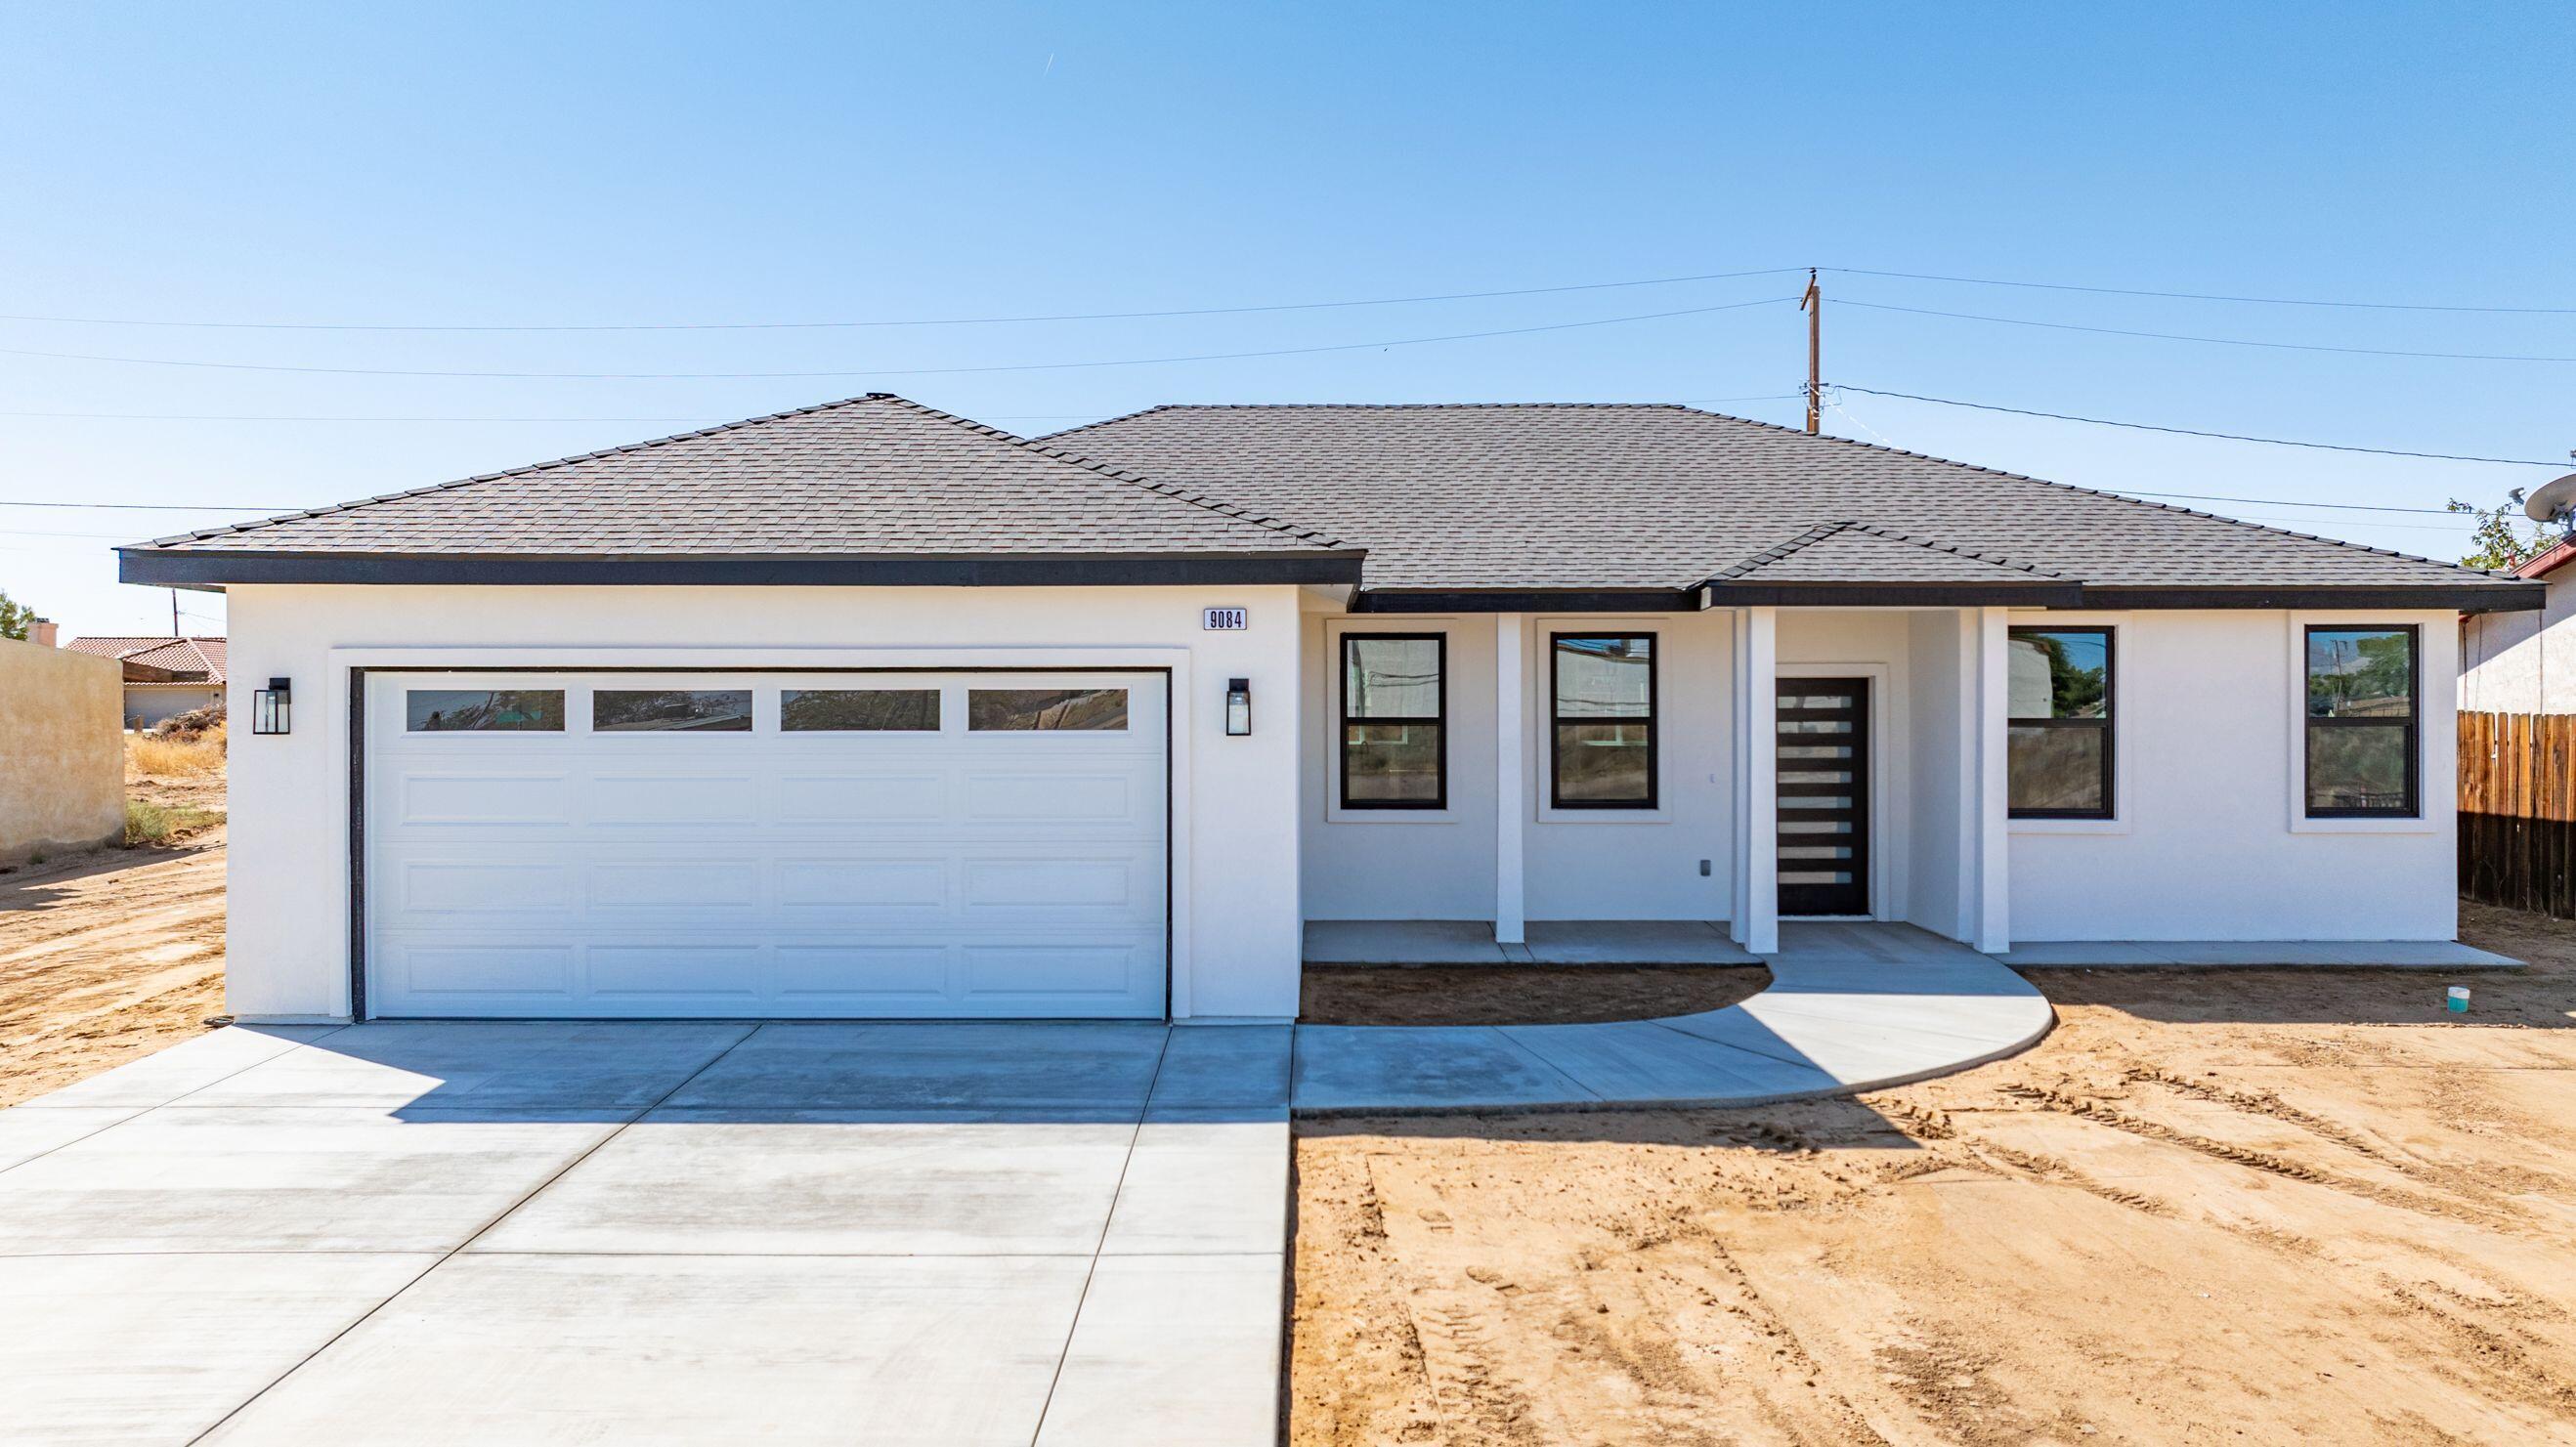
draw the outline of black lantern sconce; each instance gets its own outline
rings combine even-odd
[[[1252,733],[1249,682],[1247,678],[1231,678],[1226,697],[1225,732],[1228,737],[1248,736]]]
[[[260,735],[284,735],[291,732],[291,680],[281,677],[272,677],[267,688],[253,691],[253,733]]]

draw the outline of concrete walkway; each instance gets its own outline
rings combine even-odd
[[[1142,1024],[454,1024],[220,1030],[0,1115],[0,1442],[289,1443],[778,1442],[1267,1444],[1275,1440],[1288,1191],[1287,1028]]]
[[[2055,1021],[2048,1002],[2015,972],[1967,947],[1903,925],[1784,924],[1781,953],[1768,958],[1772,985],[1739,1005],[1692,1015],[1633,1022],[1497,1027],[1301,1027],[1296,1031],[1293,1107],[1299,1115],[1452,1112],[1489,1109],[1727,1106],[1846,1094],[1945,1074],[2018,1052],[2044,1035]]]

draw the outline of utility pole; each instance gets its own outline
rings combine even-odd
[[[172,634],[173,638],[184,636],[180,624],[180,609],[177,591],[174,587],[170,592],[172,628]]]
[[[1821,311],[1822,299],[1817,269],[1811,267],[1809,284],[1800,300],[1801,309],[1808,314],[1808,379],[1806,389],[1806,431],[1811,435],[1820,434],[1821,388],[1820,366],[1821,358]]]

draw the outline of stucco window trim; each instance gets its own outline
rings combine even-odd
[[[1327,724],[1324,742],[1324,821],[1333,825],[1454,826],[1461,822],[1459,791],[1455,788],[1458,700],[1453,678],[1445,677],[1444,756],[1444,805],[1435,809],[1352,809],[1342,806],[1343,750],[1340,739],[1345,636],[1396,633],[1440,636],[1443,644],[1444,673],[1453,672],[1459,649],[1452,619],[1394,615],[1344,615],[1326,619],[1322,676],[1322,711]]]
[[[1597,827],[1669,826],[1677,820],[1671,773],[1672,737],[1663,730],[1678,717],[1670,714],[1664,699],[1676,680],[1665,665],[1667,636],[1674,628],[1677,614],[1533,614],[1525,641],[1522,705],[1525,728],[1526,797],[1531,803],[1531,818],[1537,824]],[[1553,804],[1553,675],[1552,636],[1558,634],[1597,636],[1645,634],[1656,638],[1657,740],[1655,807],[1561,808]]]

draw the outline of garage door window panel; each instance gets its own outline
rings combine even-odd
[[[592,730],[596,733],[639,732],[750,732],[753,727],[750,690],[650,690],[600,689],[592,695]]]
[[[1128,691],[1123,688],[1071,689],[978,689],[968,690],[968,729],[975,732],[1077,731],[1124,732],[1128,725]]]
[[[405,732],[560,732],[564,730],[565,696],[563,690],[411,689],[405,693]]]
[[[941,726],[940,693],[935,689],[817,690],[788,688],[782,695],[781,728],[786,732],[938,732]]]

